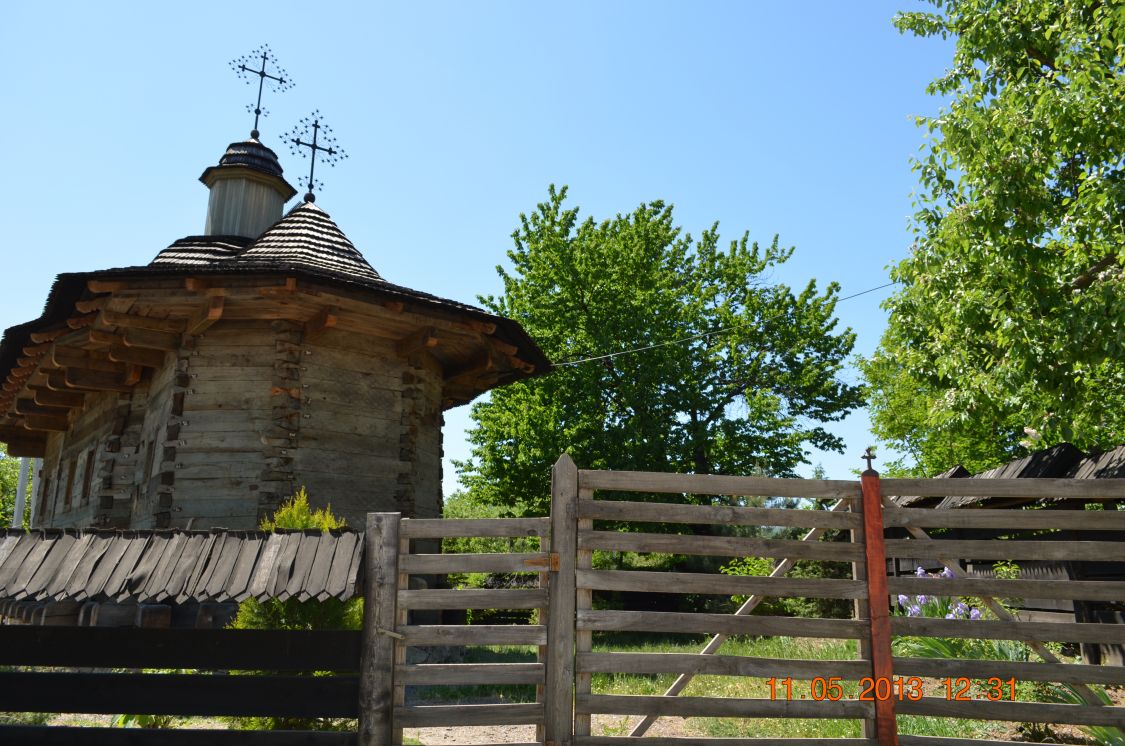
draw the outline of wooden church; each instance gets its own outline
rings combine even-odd
[[[200,178],[210,191],[204,234],[176,240],[147,265],[58,275],[40,318],[7,329],[0,344],[0,437],[12,455],[43,459],[33,500],[34,527],[179,528],[252,528],[303,485],[314,505],[328,504],[352,526],[361,527],[367,511],[400,511],[406,516],[435,517],[441,515],[442,412],[494,387],[548,370],[550,363],[518,323],[471,306],[393,284],[379,274],[310,195],[283,216],[284,204],[297,193],[284,177],[276,153],[258,141],[256,130],[250,140],[234,143]]]

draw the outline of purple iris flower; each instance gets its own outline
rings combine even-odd
[[[972,620],[977,620],[981,619],[982,614],[979,608],[973,607],[969,613],[969,618]]]
[[[918,577],[926,577],[927,573],[921,566],[917,566],[915,575]]]

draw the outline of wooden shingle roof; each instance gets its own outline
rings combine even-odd
[[[43,601],[99,601],[156,603],[215,602],[240,602],[247,599],[347,600],[355,595],[362,562],[363,533],[355,531],[292,531],[72,530],[44,529],[28,531],[9,529],[0,531],[0,599]]]

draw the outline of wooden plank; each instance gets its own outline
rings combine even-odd
[[[241,597],[245,592],[255,569],[259,553],[267,538],[257,533],[250,533],[243,536],[238,554],[224,588],[224,596],[232,600]]]
[[[578,653],[577,666],[579,671],[589,673],[657,674],[668,673],[702,675],[745,676],[769,678],[782,676],[797,679],[810,679],[830,673],[850,681],[871,675],[870,662],[858,660],[802,660],[759,658],[744,656],[653,653]]]
[[[411,646],[449,646],[478,645],[514,646],[547,645],[547,631],[544,625],[410,625],[405,627],[400,627],[397,631],[404,636],[404,644]]]
[[[28,673],[0,672],[0,691],[6,691],[5,705],[13,711],[115,714],[123,711],[153,714],[222,716],[226,715],[308,717],[356,717],[358,713],[358,676],[230,676],[166,674]]]
[[[580,531],[578,537],[579,549],[711,556],[795,558],[846,561],[861,559],[863,547],[847,543],[765,539],[749,537],[705,536],[673,534],[629,533],[610,531]]]
[[[258,557],[245,591],[236,596],[235,600],[242,601],[249,597],[258,598],[264,596],[269,586],[270,579],[276,564],[276,559],[286,539],[283,534],[271,533],[266,539]]]
[[[198,746],[203,743],[212,746],[355,746],[356,734],[347,732],[319,731],[269,731],[182,729],[164,729],[159,732],[159,743],[168,746]],[[102,746],[151,746],[153,739],[152,730],[143,728],[122,728],[54,726],[0,726],[0,743],[23,744],[35,744],[39,746],[89,746],[92,742]]]
[[[1052,541],[1005,539],[991,540],[963,540],[938,538],[926,540],[908,539],[886,541],[887,557],[924,558],[953,557],[979,560],[1023,559],[1070,561],[1125,561],[1125,542],[1115,541],[1080,541],[1066,540]]]
[[[550,559],[548,553],[516,553],[452,554],[414,554],[403,556],[399,564],[400,570],[409,574],[418,574],[481,573],[501,573],[534,572],[549,567]]]
[[[277,599],[285,601],[292,597],[296,597],[304,587],[312,568],[317,549],[320,543],[322,532],[318,530],[306,530],[301,536],[298,551],[294,558],[293,569],[290,575],[289,581],[282,593],[278,594]]]
[[[778,509],[724,506],[685,505],[666,503],[596,500],[579,500],[579,517],[606,520],[641,522],[667,522],[697,524],[836,528],[844,529],[857,528],[862,524],[859,515],[823,510]]]
[[[304,602],[322,595],[325,590],[334,553],[339,536],[325,530],[321,535],[317,544],[315,555],[303,587],[297,595],[299,601]]]
[[[593,610],[580,613],[577,619],[578,628],[599,631],[627,631],[665,633],[748,635],[849,639],[855,639],[866,635],[868,627],[865,622],[845,619],[820,619],[766,616],[737,616],[726,614],[708,614],[673,612],[607,611]],[[1098,627],[1103,625],[1086,625],[1092,627]]]
[[[457,726],[513,725],[536,724],[544,720],[544,706],[540,704],[495,704],[473,705],[459,704],[457,705],[442,705],[408,706],[396,708],[394,712],[394,720],[399,727],[419,727],[423,728]]]
[[[438,590],[398,591],[398,604],[405,609],[525,609],[545,608],[547,604],[547,592],[541,589],[501,590],[484,589],[454,590]]]
[[[549,530],[549,518],[501,518],[499,519],[404,519],[401,525],[402,538],[458,538],[544,536]]]
[[[1055,704],[1036,702],[989,701],[960,701],[934,697],[927,697],[916,701],[905,700],[897,704],[901,714],[923,715],[936,717],[1084,725],[1125,726],[1125,707],[1100,707],[1083,705]]]
[[[1053,641],[1083,643],[1125,644],[1125,625],[1086,623],[1064,623],[980,620],[965,624],[965,620],[957,620],[903,617],[895,617],[891,619],[892,632],[896,635],[945,637],[998,640],[1031,640],[1041,642]]]
[[[580,484],[579,470],[569,455],[564,452],[552,467],[551,488],[550,539],[551,551],[559,557],[558,569],[550,577],[548,587],[547,636],[557,653],[547,658],[544,697],[548,707],[543,729],[545,742],[569,746],[573,738],[573,710],[575,675],[575,661],[571,651],[575,648],[577,594],[576,587],[578,504]]]
[[[752,698],[720,697],[674,697],[627,695],[586,695],[576,698],[575,707],[576,712],[595,714],[599,713],[623,715],[649,715],[691,717],[730,717],[745,718],[762,717],[785,718],[862,718],[870,716],[873,703],[847,700],[831,701],[776,700]]]
[[[1117,601],[1125,598],[1125,581],[1026,580],[1018,579],[1013,580],[990,578],[942,579],[911,577],[899,577],[888,579],[888,588],[891,594],[905,594],[909,595],[930,594],[940,591],[942,595],[975,596],[986,596],[1006,598]]]
[[[889,495],[908,495],[976,497],[1058,498],[1094,500],[1116,500],[1125,499],[1125,479],[1053,479],[1039,478],[973,479],[954,478],[950,479],[882,479],[883,493]]]
[[[540,663],[476,663],[474,664],[424,664],[401,666],[395,668],[395,677],[398,682],[408,685],[439,685],[443,686],[533,684],[543,683],[545,667]]]
[[[337,542],[324,592],[324,598],[342,598],[349,581],[348,573],[353,550],[362,536],[354,532],[343,532]]]
[[[944,528],[1097,530],[1118,531],[1125,530],[1125,511],[1116,510],[1112,511],[1061,510],[982,509],[940,510],[921,508],[887,508],[884,513],[886,527],[923,527]]]
[[[1048,681],[1052,682],[1125,685],[1125,666],[1070,664],[1042,662],[1018,662],[971,659],[932,659],[895,657],[893,665],[897,676],[909,675],[935,678],[962,677],[985,679],[996,677],[1006,680],[1012,678],[1023,681]]]
[[[862,598],[866,591],[863,582],[838,579],[798,579],[783,577],[750,577],[676,572],[579,570],[576,574],[578,587],[596,590],[667,593],[671,592],[724,595],[757,594],[780,596],[831,598]]]
[[[843,499],[856,499],[860,497],[859,484],[850,480],[812,480],[713,475],[679,474],[659,472],[611,471],[594,471],[580,470],[579,479],[582,486],[596,490],[708,494],[712,495],[813,497]]]
[[[578,571],[587,571],[593,568],[593,550],[582,546],[582,536],[591,534],[594,526],[593,519],[579,517],[577,523],[579,548],[577,552],[575,566]],[[588,630],[576,629],[575,642],[576,656],[591,652],[593,648],[593,632]],[[592,675],[579,670],[575,665],[575,696],[580,697],[592,693]],[[574,737],[584,737],[592,734],[592,721],[589,714],[575,713],[573,725]],[[576,613],[591,610],[593,606],[593,591],[579,587],[576,591]],[[593,501],[594,491],[587,487],[580,487],[578,493],[579,502],[585,500]]]
[[[365,533],[364,590],[365,601],[363,622],[361,676],[359,695],[360,719],[358,741],[364,746],[384,746],[394,740],[396,726],[393,720],[395,685],[394,669],[396,646],[393,636],[397,621],[396,594],[398,579],[398,569],[400,513],[368,513]]]
[[[869,627],[870,631],[868,653],[870,657],[873,678],[891,681],[893,677],[892,645],[887,598],[887,570],[880,479],[878,473],[871,468],[871,453],[869,448],[866,454],[868,467],[861,475],[862,511]],[[875,717],[874,734],[881,746],[898,746],[898,735],[894,699],[887,697],[874,701]]]
[[[78,601],[99,597],[107,583],[117,570],[132,543],[137,540],[135,532],[123,532],[111,537],[103,555],[82,589],[73,596]]]

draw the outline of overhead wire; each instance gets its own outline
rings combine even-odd
[[[616,352],[556,363],[553,367],[575,366],[585,363],[611,359],[621,356],[684,343],[727,333],[749,326],[748,324],[742,324],[680,338]],[[887,283],[836,299],[836,304],[845,301],[898,284],[895,280]]]

